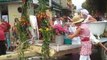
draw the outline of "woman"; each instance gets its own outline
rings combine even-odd
[[[30,40],[30,44],[34,44],[35,43],[36,35],[35,31],[32,27],[30,23],[28,23],[27,33],[28,33]]]
[[[96,22],[97,20],[91,16],[87,10],[86,9],[82,9],[81,11],[80,9],[80,14],[83,19],[84,17],[84,22]]]
[[[85,23],[81,23],[85,20],[84,19],[80,19],[82,18],[78,15],[76,16],[74,16],[72,20],[73,20],[73,25],[74,23],[77,28],[76,31],[72,34],[68,36],[69,38],[73,39],[75,37],[79,36],[81,40],[82,45],[81,48],[80,55],[80,59],[78,60],[90,60],[90,56],[92,51],[91,52],[92,45],[90,39],[90,32],[87,25]]]

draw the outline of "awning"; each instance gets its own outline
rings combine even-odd
[[[22,1],[20,0],[0,0],[0,2],[7,2],[18,1]]]
[[[12,3],[17,2],[21,2],[21,0],[0,0],[0,4],[7,3]]]

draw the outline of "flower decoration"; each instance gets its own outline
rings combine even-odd
[[[50,14],[48,17],[47,12],[48,9],[49,11],[49,7],[47,5],[47,1],[45,0],[38,0],[39,2],[39,7],[37,9],[38,11],[36,15],[37,16],[37,20],[39,24],[38,23],[40,33],[42,34],[39,34],[43,37],[40,37],[44,40],[43,41],[41,52],[43,52],[41,54],[43,58],[42,60],[49,60],[50,56],[49,53],[50,55],[49,51],[50,53],[49,49],[50,51],[49,46],[52,36],[52,30],[50,26],[50,21],[49,23],[50,16],[49,18]]]
[[[63,25],[57,24],[53,26],[53,30],[54,29],[56,34],[59,35],[63,34],[68,31],[62,26]]]
[[[47,20],[43,20],[42,25],[42,26],[39,30],[41,33],[43,37],[43,38],[42,51],[41,49],[42,53],[42,56],[45,58],[41,60],[48,60],[50,56],[49,57],[50,52],[49,49],[49,45],[51,41],[52,34],[52,30],[49,26],[48,24],[49,24],[48,20],[46,21]]]

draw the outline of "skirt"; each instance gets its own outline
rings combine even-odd
[[[91,55],[92,51],[92,45],[91,41],[82,41],[81,52],[80,50],[80,55],[85,55],[83,56]]]

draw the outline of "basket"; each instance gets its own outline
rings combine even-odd
[[[64,38],[64,44],[71,45],[72,44],[72,40],[68,38]]]

